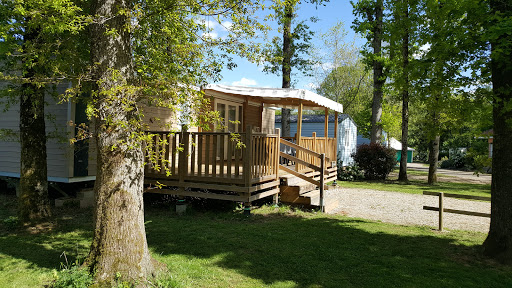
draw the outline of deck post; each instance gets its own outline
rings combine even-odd
[[[334,152],[336,164],[338,164],[337,156],[338,146],[338,118],[339,116],[337,110],[335,113],[334,130],[334,140],[335,150]]]
[[[317,137],[316,132],[313,132],[312,135],[313,141],[312,145],[312,149],[311,150],[315,152],[320,152],[318,151],[317,150]],[[315,158],[313,158],[313,160],[312,164],[317,164],[317,162]]]
[[[245,148],[243,156],[243,175],[244,183],[245,187],[249,187],[251,186],[252,174],[252,157],[253,159],[252,150],[252,126],[247,124],[246,129],[245,138],[244,145],[245,143]]]
[[[276,176],[276,180],[279,180],[279,160],[280,144],[281,130],[278,128],[274,130],[277,135],[276,145],[275,150],[277,155],[276,156],[275,162],[274,166],[276,170],[275,172]]]
[[[312,149],[313,151],[318,152],[316,148],[317,148],[316,141],[317,141],[317,137],[316,132],[312,132],[313,143],[312,144]]]
[[[329,109],[327,108],[325,108],[325,112],[324,135],[326,143],[325,147],[327,148],[328,131],[329,112]]]
[[[302,119],[303,105],[301,100],[299,103],[297,121],[297,129],[296,144],[300,146],[301,145]],[[300,164],[296,163],[296,171],[299,172],[299,165]],[[297,157],[300,158],[299,155],[299,151],[297,151]]]
[[[320,206],[321,212],[325,212],[324,203],[324,198],[325,174],[325,153],[322,153],[320,156],[320,201]]]
[[[251,202],[244,202],[243,214],[249,216],[251,215],[251,206],[252,206]]]
[[[179,182],[184,182],[185,175],[186,177],[188,173],[188,164],[189,142],[189,134],[187,131],[187,125],[182,125],[182,130],[180,134],[181,140],[180,138],[180,143],[182,146],[182,151],[180,152],[179,163],[178,171],[179,175]]]

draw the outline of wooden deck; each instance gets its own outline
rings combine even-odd
[[[145,192],[236,201],[248,203],[268,196],[277,195],[280,191],[280,177],[290,173],[298,173],[302,174],[314,170],[310,175],[320,176],[319,167],[325,168],[322,179],[309,181],[320,184],[332,177],[330,171],[336,168],[330,157],[336,157],[335,142],[333,138],[302,137],[301,142],[308,147],[294,146],[298,152],[293,156],[283,154],[281,144],[284,143],[277,134],[255,133],[248,129],[251,132],[235,134],[220,132],[186,132],[174,133],[153,132],[152,141],[147,144],[147,164],[145,168],[145,183],[148,187]],[[278,163],[286,158],[293,160],[294,166],[282,166]],[[287,140],[285,145],[291,145]]]
[[[237,201],[248,202],[279,193],[279,168],[278,164],[279,146],[279,138],[277,134],[255,133],[251,132],[234,134],[221,132],[181,132],[176,134],[155,132],[151,143],[149,143],[148,163],[145,170],[145,183],[153,187],[161,187],[162,184],[168,187],[179,187],[183,189],[147,189],[153,193],[160,193]]]

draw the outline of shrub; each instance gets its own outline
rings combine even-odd
[[[19,225],[19,221],[18,217],[14,216],[10,216],[7,218],[3,219],[3,223],[6,230],[10,231],[14,231]]]
[[[358,147],[356,153],[352,154],[352,156],[357,165],[364,170],[364,175],[366,179],[380,179],[384,180],[387,176],[393,169],[397,163],[396,156],[396,150],[392,148],[385,147],[380,144],[374,143],[369,144],[364,144]]]
[[[74,264],[68,269],[64,269],[55,275],[55,281],[49,287],[56,288],[66,287],[69,288],[85,288],[90,286],[93,282],[93,276],[89,274],[87,270],[79,267],[79,266]]]
[[[354,166],[338,167],[338,180],[343,181],[353,181],[357,180],[364,179],[364,173],[362,169],[356,165],[352,165]]]

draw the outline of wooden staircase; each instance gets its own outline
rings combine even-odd
[[[280,177],[280,188],[281,202],[290,204],[303,206],[309,208],[320,208],[320,191],[318,186],[291,174],[287,174]],[[326,192],[323,200],[324,208],[324,212],[328,213],[338,207],[338,200],[333,197],[329,197],[330,193]],[[336,180],[337,170],[336,166],[325,169],[329,172],[325,176],[325,183],[326,183]],[[320,172],[309,172],[304,174],[305,175],[317,181],[320,179]],[[328,190],[330,186],[326,186],[326,190]]]

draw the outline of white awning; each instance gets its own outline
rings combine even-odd
[[[204,91],[210,90],[222,93],[236,95],[240,95],[260,98],[262,102],[266,103],[271,107],[287,108],[296,109],[298,106],[299,101],[303,103],[304,109],[321,110],[326,108],[343,114],[343,105],[310,91],[303,89],[268,88],[246,87],[221,85],[217,84],[210,84],[203,88]]]

